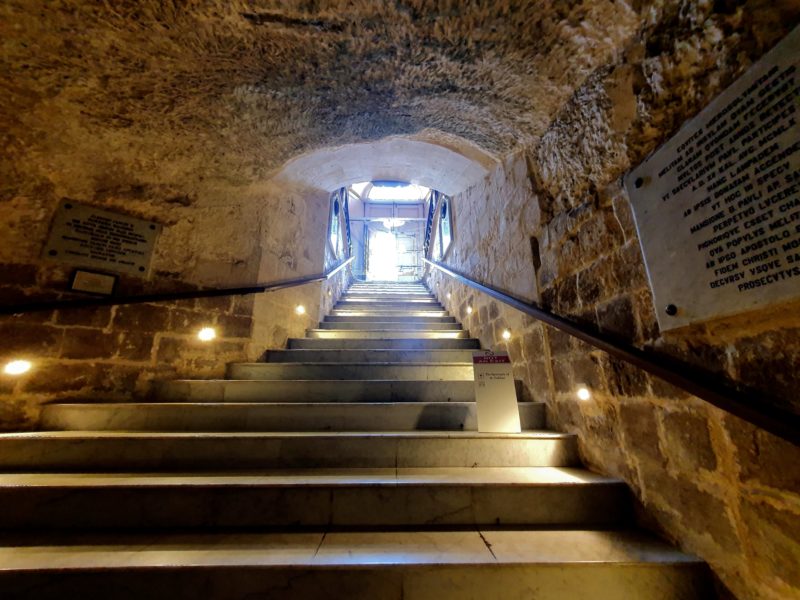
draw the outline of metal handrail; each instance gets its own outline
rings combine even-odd
[[[585,342],[615,357],[625,361],[672,384],[706,401],[715,406],[792,443],[800,446],[800,415],[776,407],[759,391],[738,389],[729,384],[719,380],[719,376],[678,359],[651,351],[646,351],[585,325],[579,324],[472,279],[437,262],[422,258],[426,263],[460,282],[500,301],[513,308]]]
[[[352,262],[356,257],[352,256],[340,262],[335,268],[325,272],[300,278],[242,287],[216,288],[181,292],[169,292],[139,295],[71,300],[61,300],[0,306],[0,315],[10,315],[53,310],[65,310],[105,306],[123,305],[178,300],[251,294],[276,291],[315,282],[328,280]]]

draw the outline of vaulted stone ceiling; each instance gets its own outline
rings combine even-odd
[[[582,80],[614,56],[640,25],[640,9],[620,0],[551,1],[449,0],[430,1],[322,0],[299,2],[272,0],[233,1],[119,0],[96,2],[73,0],[6,0],[1,8],[3,55],[0,112],[6,154],[1,175],[3,199],[54,189],[60,194],[101,195],[157,189],[174,201],[182,201],[182,186],[209,179],[236,185],[267,179],[285,161],[314,149],[422,131],[467,139],[489,155],[499,157],[514,147],[535,141]]]

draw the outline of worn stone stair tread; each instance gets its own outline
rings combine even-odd
[[[393,309],[389,307],[387,308],[375,308],[367,310],[359,310],[351,308],[337,309],[332,309],[329,315],[342,318],[361,317],[379,317],[383,316],[427,318],[431,317],[440,318],[452,318],[446,310],[442,309],[425,309],[421,308],[415,309]]]
[[[514,440],[575,439],[575,434],[559,432],[547,429],[533,429],[515,433],[464,431],[387,430],[373,431],[336,431],[318,432],[306,431],[252,432],[211,431],[203,432],[151,432],[95,430],[88,429],[79,431],[71,430],[49,430],[26,432],[0,433],[0,447],[4,442],[37,439],[100,439],[117,438],[156,439],[187,438],[192,440],[207,438],[220,438],[224,439],[239,438],[249,439],[256,438],[312,438],[316,439],[339,438],[426,439],[510,439]]]
[[[420,323],[447,323],[452,324],[457,323],[455,317],[433,314],[409,315],[407,311],[399,312],[395,314],[374,314],[366,311],[362,314],[338,315],[340,314],[326,315],[322,321],[326,323],[369,322],[397,322]]]
[[[474,381],[473,362],[368,362],[362,361],[346,363],[342,362],[310,362],[228,363],[226,370],[226,380],[275,381],[319,380],[328,381],[415,381]]]
[[[276,380],[254,379],[184,380],[175,380],[161,384],[156,389],[156,400],[167,402],[201,401],[284,402],[417,402],[474,402],[474,383],[467,379],[447,380],[433,379],[286,379]]]
[[[151,597],[154,590],[173,599],[206,597],[333,598],[481,599],[497,597],[530,598],[535,589],[537,600],[596,600],[600,589],[604,600],[702,599],[712,597],[705,566],[697,558],[678,551],[653,537],[628,531],[516,529],[507,532],[481,528],[467,531],[382,531],[267,533],[196,533],[132,534],[124,532],[58,534],[22,539],[9,534],[0,538],[0,580],[7,597],[63,598],[66,594],[121,598]]]
[[[469,349],[463,350],[452,349],[408,350],[399,349],[393,350],[331,349],[295,349],[293,350],[270,350],[265,353],[262,362],[271,363],[301,363],[308,362],[337,363],[351,363],[366,362],[369,358],[381,363],[442,363],[471,363],[473,350]]]
[[[549,525],[582,526],[621,524],[625,519],[629,505],[628,490],[622,482],[578,470],[548,472],[542,469],[384,468],[277,471],[263,470],[259,473],[195,472],[30,473],[8,474],[0,477],[0,529],[171,528],[268,527],[272,528],[329,526],[342,527],[404,527],[434,525]]]
[[[448,366],[467,366],[472,367],[472,361],[423,361],[425,360],[403,362],[386,360],[366,361],[362,360],[352,361],[297,361],[278,363],[273,364],[278,365],[331,366],[396,366],[400,367],[407,366],[429,366],[433,367]],[[256,362],[237,362],[228,364],[232,365],[239,366],[257,367],[272,366],[272,363]]]
[[[515,434],[444,430],[368,431],[320,431],[254,432],[232,431],[161,432],[118,430],[88,430],[84,429],[7,434],[0,434],[0,466],[8,472],[35,472],[67,470],[71,472],[122,470],[232,470],[300,468],[466,467],[543,466],[571,467],[580,465],[575,435],[542,430],[533,430]]]
[[[322,330],[346,330],[350,331],[354,330],[387,331],[403,330],[410,331],[462,331],[461,324],[454,322],[425,322],[405,320],[403,321],[381,321],[361,320],[359,321],[340,321],[334,322],[324,321],[319,323],[317,329]]]
[[[615,478],[601,475],[582,468],[560,467],[388,467],[380,468],[270,469],[253,472],[209,472],[176,473],[168,472],[146,473],[141,472],[43,473],[0,473],[0,490],[11,488],[42,488],[161,487],[165,486],[214,487],[242,486],[249,487],[296,487],[337,486],[352,487],[381,485],[398,486],[418,486],[422,484],[434,486],[488,486],[499,485],[538,486],[570,486],[603,485],[624,486],[624,482]]]
[[[42,427],[52,429],[95,429],[100,428],[124,430],[177,431],[241,430],[260,431],[292,431],[297,430],[320,431],[342,429],[375,431],[384,429],[415,430],[477,430],[477,416],[474,402],[330,402],[220,402],[211,400],[204,402],[96,403],[82,404],[76,403],[50,404],[42,410]],[[536,403],[521,403],[519,411],[523,429],[538,429],[544,424],[544,407]]]
[[[395,338],[404,339],[462,339],[469,338],[469,332],[463,329],[453,330],[435,329],[437,330],[391,329],[354,329],[350,330],[340,329],[336,330],[322,329],[308,329],[307,334],[311,338],[334,339],[391,339]]]
[[[257,533],[232,532],[214,533],[151,533],[109,532],[40,534],[27,536],[11,533],[0,534],[0,571],[38,569],[123,568],[134,566],[168,567],[173,565],[288,564],[444,564],[451,562],[468,564],[529,563],[548,563],[555,564],[611,562],[629,564],[639,563],[703,565],[696,557],[678,550],[652,536],[634,531],[582,530],[542,530],[532,529],[496,530],[483,528],[469,531],[302,532],[294,533],[271,532]]]
[[[480,341],[475,338],[429,338],[425,339],[413,338],[379,338],[367,339],[354,337],[352,338],[290,338],[287,343],[288,349],[382,349],[386,350],[399,349],[480,349]]]

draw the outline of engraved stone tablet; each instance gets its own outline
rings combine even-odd
[[[800,31],[798,27],[658,150],[628,175],[625,182],[632,204],[661,330],[669,330],[693,323],[764,307],[800,296],[800,160],[798,63],[800,59]]]
[[[142,276],[148,274],[155,241],[162,227],[158,224],[69,201],[63,201],[56,211],[47,243],[43,251],[43,257],[76,265]]]

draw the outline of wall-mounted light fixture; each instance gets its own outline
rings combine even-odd
[[[446,295],[447,299],[451,299],[451,294],[449,291]]]
[[[19,359],[8,362],[4,367],[3,371],[6,375],[17,376],[21,375],[30,371],[32,367],[32,363],[26,360]]]
[[[207,342],[214,340],[216,337],[216,332],[214,328],[210,327],[204,327],[198,332],[197,336],[200,341]]]
[[[295,308],[295,313],[298,315],[302,315],[306,313],[306,308],[302,305],[297,305]]]
[[[501,334],[503,339],[507,341],[508,340],[511,338],[511,334],[510,330],[506,329]]]
[[[587,401],[591,398],[591,394],[588,388],[584,386],[582,386],[577,389],[576,394],[579,400],[583,401]]]
[[[470,306],[468,306],[466,310],[467,310],[467,314],[472,314],[473,310],[474,309]]]

